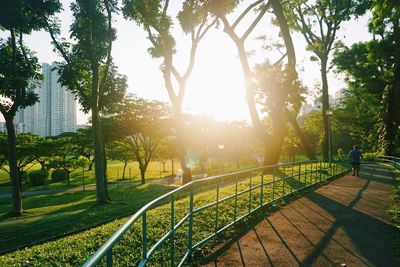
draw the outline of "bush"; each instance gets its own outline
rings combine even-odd
[[[33,186],[41,186],[45,184],[45,180],[48,178],[49,174],[47,170],[45,169],[40,169],[42,170],[37,170],[31,171],[28,175],[29,183]]]
[[[372,161],[377,160],[379,155],[381,154],[377,152],[365,152],[367,153],[363,153],[363,159],[367,161]]]
[[[52,172],[51,177],[52,181],[57,182],[65,181],[68,180],[68,172],[64,170],[60,169],[57,169]]]

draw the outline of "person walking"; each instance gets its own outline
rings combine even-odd
[[[353,174],[351,175],[355,176],[355,175],[359,176],[360,162],[363,157],[362,152],[359,150],[357,145],[354,145],[353,148],[348,155],[351,160],[352,167],[353,171]]]

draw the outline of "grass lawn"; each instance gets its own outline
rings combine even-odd
[[[88,171],[86,166],[84,172],[81,168],[71,173],[71,183],[69,186],[66,182],[48,183],[44,186],[39,186],[33,187],[26,183],[22,183],[23,192],[26,192],[39,190],[54,189],[78,187],[82,187],[84,185],[95,185],[94,170]],[[130,181],[140,181],[140,172],[137,162],[131,162],[126,166],[125,180],[122,180],[123,167],[123,163],[116,161],[109,161],[107,166],[108,178],[109,183],[120,183]],[[149,163],[148,169],[146,173],[146,179],[157,179],[171,177],[172,170],[171,161],[165,161],[165,171],[161,162],[154,161]],[[0,169],[0,194],[7,193],[11,193],[10,180],[8,173]],[[35,170],[40,169],[40,164],[35,164],[28,170]],[[179,162],[175,160],[175,174],[180,166]]]
[[[128,218],[122,218],[78,234],[71,235],[64,238],[0,256],[0,266],[39,266],[51,263],[52,266],[79,266],[125,222]],[[130,202],[141,202],[139,206],[147,202],[144,198],[146,191],[150,196],[155,197],[150,184],[143,188],[138,188],[137,192],[131,194],[137,197],[136,201],[126,199],[111,205],[95,207],[89,205],[93,197],[80,192],[72,205],[61,204],[62,207],[57,208],[57,204],[49,205],[60,214],[67,211],[72,213],[76,209],[78,214],[85,213],[90,214],[91,210],[101,216],[110,212],[118,206],[128,206]],[[140,219],[130,229],[113,249],[116,266],[132,266],[137,264],[141,257],[142,223]],[[171,217],[171,204],[164,204],[147,212],[148,242],[149,248],[169,230]],[[276,198],[306,183],[314,182],[320,178],[327,177],[329,173],[317,171],[313,173],[290,179],[283,183],[279,181],[275,186],[265,185],[263,203],[272,201],[272,190]],[[215,205],[196,214],[193,219],[194,239],[194,244],[215,231]],[[246,213],[250,209],[260,205],[260,187],[237,197],[238,217]],[[209,188],[215,188],[215,184],[210,183],[196,189],[194,201],[195,208],[215,202],[216,191]],[[187,221],[174,233],[175,239],[174,244],[176,260],[184,254],[187,243]],[[232,206],[236,200],[234,198],[219,204],[218,227],[222,227],[233,220]],[[170,242],[168,241],[152,256],[150,265],[161,266],[168,262],[170,249]],[[175,202],[175,224],[184,217],[189,208],[188,199],[186,196]],[[242,191],[260,184],[261,180],[260,176],[256,176],[249,180],[245,180],[238,183],[238,190]],[[222,186],[219,193],[220,199],[232,194],[236,185],[227,183]],[[32,219],[35,212],[41,213],[40,209],[51,209],[46,207],[41,207],[39,199],[32,198],[36,204],[32,200]],[[42,229],[47,229],[50,225],[45,223],[40,227],[35,228],[27,227],[27,232]],[[280,169],[282,175],[291,175],[291,168]],[[7,226],[0,228],[2,232],[16,227],[14,224],[13,227]],[[205,253],[212,244],[206,244],[201,253]],[[120,189],[116,189],[112,192],[121,197]],[[271,180],[272,176],[264,176],[264,182]],[[64,218],[63,222],[69,221],[70,216],[66,217],[59,215]],[[301,169],[310,169],[309,165],[303,165]],[[13,221],[8,218],[7,223]],[[48,202],[44,198],[43,203]]]
[[[30,197],[24,198],[24,206],[25,212],[22,217],[14,218],[8,218],[6,214],[10,209],[10,200],[0,199],[0,237],[0,251],[16,247],[49,238],[53,236],[63,235],[75,231],[89,228],[102,222],[109,221],[122,216],[126,216],[135,212],[146,203],[171,190],[169,186],[154,184],[146,184],[135,187],[125,187],[112,189],[109,191],[111,199],[113,200],[111,204],[99,206],[94,204],[96,199],[95,191],[91,191],[70,193],[63,193]]]

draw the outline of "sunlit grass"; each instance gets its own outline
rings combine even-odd
[[[87,229],[100,223],[133,213],[145,204],[155,198],[171,190],[171,188],[166,186],[153,184],[146,184],[141,186],[110,189],[110,197],[114,200],[110,204],[101,206],[95,205],[96,196],[94,191],[67,193],[29,197],[24,200],[25,213],[23,217],[15,218],[8,218],[5,213],[9,211],[10,207],[10,203],[0,200],[0,235],[0,251],[42,240],[51,237],[83,229]]]
[[[71,173],[71,182],[68,186],[67,181],[54,183],[50,181],[50,175],[49,179],[44,186],[31,187],[28,183],[24,182],[22,184],[23,191],[31,191],[53,189],[57,189],[73,187],[81,187],[95,185],[95,177],[94,170],[88,171],[87,165],[85,168],[80,168]],[[110,184],[116,183],[133,182],[140,182],[140,173],[137,161],[128,164],[126,168],[125,179],[122,179],[123,169],[123,163],[116,161],[109,161],[107,166],[108,180]],[[165,170],[162,163],[157,161],[149,162],[148,170],[146,173],[146,179],[150,180],[171,177],[172,173],[172,166],[171,161],[165,161]],[[2,170],[0,172],[0,194],[5,193],[11,193],[10,180],[8,173]],[[180,167],[179,161],[175,161],[174,166],[175,175]],[[40,169],[40,164],[35,164],[28,170],[36,170]]]
[[[233,221],[234,217],[238,218],[258,207],[263,203],[267,203],[296,189],[300,186],[305,186],[327,177],[331,174],[326,171],[321,171],[314,163],[313,172],[301,176],[278,181],[282,178],[286,177],[291,168],[282,168],[272,174],[262,176],[255,172],[251,179],[241,180],[227,182],[221,182],[218,194],[220,199],[232,195],[237,187],[238,192],[248,190],[251,186],[252,190],[244,193],[235,198],[219,203],[219,211],[217,220],[215,200],[217,195],[216,190],[217,185],[215,181],[204,184],[200,187],[195,189],[194,209],[211,203],[210,207],[194,215],[193,226],[193,245],[209,235]],[[24,250],[8,254],[0,258],[0,264],[20,264],[27,260],[34,265],[39,265],[51,260],[56,265],[80,265],[127,219],[121,219],[85,232]],[[142,239],[141,220],[138,220],[113,250],[115,256],[114,263],[118,266],[136,265],[140,259],[142,252]],[[169,230],[171,221],[171,205],[168,203],[147,212],[148,244],[149,248]],[[187,221],[182,228],[175,232],[174,250],[174,258],[178,259],[182,257],[186,249],[188,240]],[[170,251],[169,240],[151,257],[151,265],[161,266],[169,260]],[[175,224],[185,216],[190,208],[187,195],[174,203]],[[213,244],[208,243],[201,248],[207,251]],[[261,195],[261,187],[257,188],[263,179],[264,184],[262,197]],[[300,170],[311,169],[311,165],[300,166]],[[237,205],[236,216],[232,209],[235,200]],[[73,247],[65,254],[65,249]],[[267,182],[275,180],[276,184],[269,183]]]

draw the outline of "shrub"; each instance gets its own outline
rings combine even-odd
[[[65,181],[68,180],[68,172],[64,170],[60,169],[57,169],[52,172],[51,177],[52,181],[57,182]]]
[[[363,153],[363,159],[367,161],[372,161],[377,160],[379,155],[381,154],[377,152],[365,152],[367,153]]]
[[[28,175],[29,183],[33,186],[41,186],[45,184],[45,180],[48,178],[49,174],[47,170],[45,169],[40,169],[42,170],[37,170],[31,171]]]

